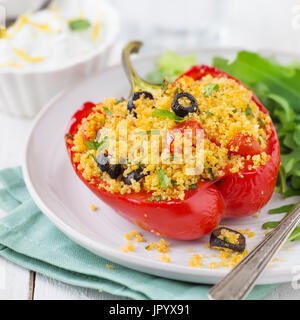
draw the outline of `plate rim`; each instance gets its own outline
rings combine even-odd
[[[30,143],[40,121],[46,117],[48,112],[54,107],[58,101],[74,91],[84,83],[92,78],[96,77],[122,67],[120,62],[103,69],[87,79],[81,80],[54,96],[39,113],[36,117],[31,127],[26,141],[25,150],[23,154],[22,169],[25,183],[28,190],[35,203],[40,209],[43,214],[62,232],[78,244],[97,255],[128,268],[169,279],[197,283],[197,281],[196,277],[202,277],[207,279],[207,282],[202,279],[199,283],[214,284],[226,275],[231,269],[220,268],[218,269],[198,268],[192,268],[188,266],[179,265],[165,263],[153,260],[150,267],[145,264],[145,258],[137,255],[129,255],[116,249],[105,246],[76,231],[56,215],[43,200],[41,196],[35,187],[30,174],[29,153]],[[265,272],[263,276],[258,279],[257,284],[268,284],[281,283],[291,281],[293,275],[289,266],[276,271],[276,275],[271,272]],[[200,47],[181,51],[188,53],[194,52],[225,51],[232,53],[237,52],[241,49],[233,47]],[[139,57],[134,61],[141,61],[152,60],[158,57],[162,53],[156,53]],[[282,54],[292,58],[293,56],[289,53],[276,51],[275,55]],[[258,51],[263,54],[263,51]]]

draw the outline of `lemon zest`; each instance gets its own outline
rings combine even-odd
[[[47,58],[41,57],[31,57],[29,56],[23,51],[14,47],[12,47],[13,50],[15,54],[19,56],[22,59],[27,61],[28,62],[34,62],[32,63],[41,62],[43,61]]]
[[[5,62],[7,63],[0,64],[0,68],[3,67],[10,67],[17,68],[21,68],[23,67],[19,64],[14,62]]]
[[[92,38],[95,42],[98,38],[99,36],[99,33],[101,25],[101,19],[99,18],[97,22],[95,24],[93,28],[92,37]]]

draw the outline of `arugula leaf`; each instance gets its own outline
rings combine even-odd
[[[164,189],[168,187],[170,183],[170,180],[163,169],[159,168],[158,167],[157,173],[159,180],[161,188]]]
[[[279,225],[280,221],[271,221],[267,222],[262,225],[262,229],[273,229],[277,227]]]
[[[204,88],[204,96],[207,97],[211,96],[212,92],[214,91],[218,91],[219,89],[219,85],[217,84],[209,83],[211,84],[207,84]]]
[[[69,22],[69,26],[72,31],[81,31],[89,28],[91,25],[90,21],[86,19],[75,19],[77,20],[72,20]]]
[[[270,214],[275,214],[286,213],[292,210],[297,204],[288,204],[290,205],[286,205],[276,208],[272,209],[267,212]]]
[[[172,112],[167,110],[161,109],[155,109],[152,114],[153,117],[158,117],[164,119],[169,119],[177,122],[181,122],[184,121],[184,120],[176,115]]]
[[[296,194],[300,194],[300,181],[299,176],[295,174],[300,168],[300,72],[299,63],[285,66],[281,65],[272,58],[265,58],[255,53],[241,51],[233,62],[222,58],[214,58],[214,65],[219,68],[240,80],[251,88],[260,99],[269,111],[276,128],[280,142],[282,163],[279,174],[277,191],[286,196],[291,196]]]
[[[300,111],[300,69],[292,66],[282,66],[272,58],[265,58],[256,53],[241,51],[233,62],[222,58],[213,58],[213,65],[237,78],[242,82],[251,87],[255,92],[253,84],[263,83],[269,90],[271,92],[285,98],[293,109]]]
[[[289,237],[287,241],[288,242],[298,240],[300,239],[300,227],[296,227],[292,233]]]

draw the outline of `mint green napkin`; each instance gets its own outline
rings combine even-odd
[[[72,285],[102,290],[112,294],[137,299],[206,299],[210,286],[194,284],[166,279],[139,272],[114,264],[103,258],[97,256],[75,243],[56,228],[42,213],[32,200],[25,186],[20,168],[13,168],[0,171],[0,183],[2,187],[0,191],[0,208],[9,214],[0,220],[0,255],[9,260],[28,269]],[[248,299],[262,299],[276,287],[276,284],[266,286],[256,286],[249,296]],[[110,269],[105,266],[112,263],[115,268]]]

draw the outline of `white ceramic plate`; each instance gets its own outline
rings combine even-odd
[[[105,70],[100,74],[84,81],[55,98],[38,117],[33,127],[28,141],[23,169],[27,186],[35,202],[51,221],[63,232],[75,241],[96,254],[127,267],[152,274],[174,279],[200,283],[217,283],[230,269],[223,267],[214,270],[207,267],[208,263],[219,260],[211,257],[213,250],[204,248],[204,244],[208,242],[208,237],[194,241],[180,241],[170,240],[170,251],[171,263],[165,263],[158,260],[159,253],[145,250],[145,243],[139,243],[135,245],[135,251],[130,253],[124,253],[118,250],[120,246],[125,244],[124,234],[137,228],[119,216],[109,207],[94,196],[77,177],[71,166],[64,144],[64,134],[70,118],[75,111],[86,101],[100,102],[106,97],[116,97],[127,96],[129,91],[129,85],[120,65]],[[293,277],[293,267],[300,264],[300,243],[287,244],[285,249],[280,252],[278,257],[283,258],[283,263],[277,260],[266,271],[259,280],[261,284],[291,281]],[[278,195],[274,195],[271,201],[262,211],[259,218],[251,217],[226,221],[222,223],[238,229],[250,228],[257,235],[247,240],[249,250],[264,237],[264,231],[260,228],[264,221],[281,219],[281,215],[271,216],[267,214],[268,209],[289,203],[294,203],[295,199],[281,199]],[[226,57],[234,56],[235,50],[202,49],[196,50],[198,62],[210,64],[212,57],[216,55]],[[138,71],[143,75],[153,69],[157,56],[136,60],[135,65]],[[195,253],[206,254],[208,258],[203,259],[204,265],[199,268],[188,267],[188,263],[193,253],[189,252],[190,247]],[[147,241],[156,241],[160,238],[154,234],[141,231]],[[89,208],[92,203],[96,204],[99,210],[93,213]],[[285,55],[280,59],[289,59]]]

